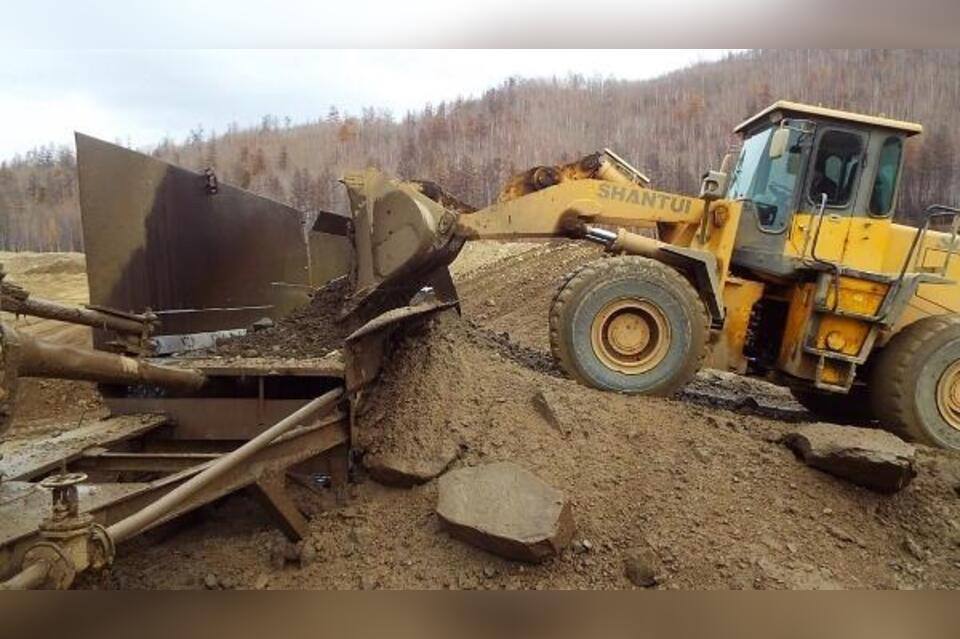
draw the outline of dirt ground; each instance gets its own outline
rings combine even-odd
[[[20,253],[0,252],[0,261],[6,274],[7,281],[20,285],[34,296],[69,304],[82,304],[89,301],[84,256],[80,253]],[[71,420],[101,413],[102,405],[93,383],[52,380],[23,379],[20,383],[18,408],[15,425],[23,425],[22,432],[43,431],[45,421],[54,416]],[[47,340],[72,345],[87,346],[91,344],[90,328],[31,317],[18,317],[6,312],[0,312],[0,319],[17,330]]]
[[[584,261],[597,257],[593,249],[562,244],[512,246],[476,244],[453,267],[462,299],[463,320],[444,315],[411,331],[400,341],[380,384],[365,403],[358,448],[424,453],[453,441],[461,452],[453,467],[508,459],[523,465],[570,496],[577,525],[576,542],[558,558],[536,566],[508,562],[448,537],[435,517],[436,481],[410,489],[386,488],[369,479],[359,466],[346,503],[338,503],[331,491],[291,487],[301,508],[311,518],[308,561],[282,561],[283,554],[296,555],[254,500],[242,494],[226,498],[184,519],[121,546],[115,566],[102,575],[86,578],[80,586],[106,588],[632,588],[624,572],[625,555],[636,549],[653,550],[659,588],[960,588],[960,455],[920,448],[917,479],[901,493],[883,497],[802,465],[778,440],[794,423],[812,420],[780,387],[707,370],[677,399],[631,397],[595,391],[564,379],[547,354],[547,306],[562,275]],[[547,420],[534,401],[539,394],[549,398],[558,420]]]
[[[454,466],[500,460],[516,460],[571,496],[578,527],[575,548],[542,566],[528,566],[505,561],[447,537],[435,517],[436,482],[410,489],[384,488],[358,472],[348,505],[338,507],[332,496],[298,492],[301,506],[312,515],[310,542],[319,558],[305,567],[291,561],[281,568],[271,561],[284,541],[250,499],[225,499],[174,532],[162,531],[126,546],[103,586],[136,588],[221,587],[318,588],[629,588],[623,565],[625,554],[640,547],[654,550],[660,588],[900,588],[960,586],[960,463],[955,455],[925,449],[920,452],[920,475],[910,487],[895,496],[880,496],[803,466],[778,441],[793,422],[811,419],[781,388],[706,370],[680,400],[618,396],[587,389],[561,377],[547,357],[546,309],[561,275],[596,255],[592,249],[562,245],[525,246],[507,250],[478,247],[458,273],[465,322],[439,320],[406,338],[396,352],[380,386],[368,401],[359,447],[429,452],[452,439],[462,451]],[[560,428],[544,419],[532,399],[544,391],[553,398],[562,417]]]

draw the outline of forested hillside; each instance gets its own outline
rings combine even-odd
[[[468,202],[481,206],[491,201],[509,174],[532,165],[562,162],[609,145],[651,176],[657,189],[693,192],[702,171],[718,165],[723,152],[736,143],[732,127],[779,97],[923,122],[926,132],[908,147],[907,183],[900,202],[900,219],[910,219],[927,203],[960,201],[960,171],[953,155],[960,138],[954,116],[960,104],[960,50],[886,51],[794,51],[774,50],[732,55],[718,62],[699,64],[647,82],[573,77],[549,80],[511,80],[478,98],[425,106],[424,110],[395,119],[372,106],[360,114],[342,114],[333,109],[318,114],[317,121],[294,125],[275,116],[265,116],[259,127],[217,133],[196,129],[185,141],[164,140],[148,153],[195,170],[212,166],[221,179],[302,208],[346,209],[345,199],[336,180],[344,171],[374,165],[402,176],[432,179]],[[0,164],[0,250],[82,250],[73,150],[39,146],[33,153]]]

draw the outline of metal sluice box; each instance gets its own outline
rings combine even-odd
[[[360,389],[375,379],[388,352],[391,332],[403,323],[455,305],[455,295],[446,266],[456,251],[446,251],[431,262],[418,248],[416,268],[390,263],[391,278],[385,272],[361,282],[372,296],[357,295],[369,314],[338,351],[313,359],[174,356],[146,358],[141,351],[136,360],[158,363],[167,370],[181,366],[204,379],[201,387],[176,389],[123,380],[101,384],[101,392],[113,416],[81,424],[63,423],[41,432],[14,429],[0,445],[0,576],[8,587],[69,587],[76,573],[97,564],[86,550],[94,537],[112,559],[112,544],[244,487],[250,487],[291,540],[307,534],[307,522],[285,490],[286,481],[323,473],[340,496],[347,476],[352,423],[350,411]],[[378,217],[392,218],[376,207],[358,234],[353,217],[318,212],[309,214],[218,181],[211,171],[196,173],[78,133],[78,172],[91,308],[160,319],[152,335],[161,346],[158,356],[213,342],[217,336],[239,332],[265,316],[277,320],[308,300],[313,289],[337,277],[348,274],[356,288],[357,272],[386,252],[373,248],[357,257],[357,247],[378,236]],[[444,212],[412,191],[405,205],[431,223]],[[96,348],[116,348],[112,333],[101,326],[93,331]],[[410,297],[428,283],[434,299],[412,301]],[[73,550],[79,553],[73,569],[67,559]],[[160,512],[155,518],[142,519],[147,510]],[[43,575],[37,557],[47,557]],[[126,531],[110,540],[111,529]],[[381,194],[370,192],[372,207]],[[322,399],[324,410],[310,408]],[[398,248],[386,242],[393,256]]]

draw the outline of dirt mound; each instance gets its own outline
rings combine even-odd
[[[81,274],[86,274],[86,262],[84,253],[68,252],[51,252],[47,253],[27,252],[0,252],[0,259],[7,273],[15,275]]]
[[[86,263],[83,255],[68,254],[68,255],[57,254],[47,260],[41,261],[24,269],[22,273],[26,275],[51,275],[86,274]]]
[[[215,351],[218,355],[252,357],[320,357],[340,347],[345,337],[352,331],[352,327],[340,320],[340,313],[351,288],[347,278],[338,278],[316,292],[309,303],[268,328],[250,331],[244,335],[218,342]]]
[[[482,269],[487,268],[507,258],[542,248],[543,244],[527,242],[473,241],[466,244],[450,267],[451,273],[455,279],[462,279],[474,274]]]
[[[268,583],[272,587],[354,587],[630,588],[625,565],[639,549],[655,558],[658,587],[714,588],[960,587],[956,550],[960,534],[960,503],[953,489],[960,477],[958,456],[921,448],[917,481],[895,496],[881,496],[805,466],[779,442],[790,425],[769,419],[665,399],[623,396],[592,390],[518,364],[450,312],[414,328],[399,341],[380,384],[364,399],[357,446],[364,450],[426,456],[450,439],[461,449],[453,468],[509,460],[519,464],[570,495],[578,527],[572,549],[533,569],[505,561],[451,539],[435,517],[436,481],[409,489],[385,488],[359,475],[351,506],[319,512],[315,494],[300,494],[301,507],[313,515],[311,540],[322,559],[305,569],[271,569],[267,548],[279,538],[264,515],[235,503],[230,509],[247,509],[247,533],[234,515],[219,514],[164,545],[139,544],[124,552],[111,577],[112,585],[164,587],[196,586],[206,573],[229,574],[237,585]],[[538,410],[537,396],[557,403],[566,428],[558,428]]]
[[[546,308],[562,275],[597,254],[586,247],[544,246],[478,270],[461,286],[465,321],[450,312],[413,328],[398,341],[381,381],[364,399],[357,448],[417,457],[453,441],[461,453],[451,468],[513,460],[571,496],[577,528],[572,549],[543,565],[530,567],[503,560],[447,536],[436,517],[437,481],[407,489],[383,487],[357,471],[349,505],[336,507],[330,494],[297,489],[298,504],[311,517],[309,542],[317,549],[318,561],[304,568],[272,568],[269,549],[282,537],[253,502],[236,495],[207,510],[196,522],[121,546],[121,555],[104,585],[116,587],[200,587],[209,572],[234,585],[286,588],[630,588],[631,561],[642,555],[659,588],[709,588],[960,587],[960,498],[960,455],[919,447],[916,479],[896,496],[879,495],[801,464],[779,440],[794,426],[757,408],[786,406],[793,422],[806,417],[780,388],[706,371],[695,386],[694,401],[624,396],[587,389],[535,363],[547,359]],[[536,361],[516,354],[541,354]]]

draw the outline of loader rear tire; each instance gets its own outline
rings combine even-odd
[[[916,442],[948,449],[960,450],[960,315],[942,315],[922,319],[908,326],[895,335],[880,353],[873,368],[871,393],[874,412],[885,428],[905,438]]]
[[[632,394],[671,395],[688,383],[702,365],[708,334],[706,309],[693,287],[680,273],[665,264],[640,256],[621,256],[588,263],[567,278],[554,298],[550,314],[551,351],[559,364],[569,376],[590,387]]]
[[[823,393],[808,389],[793,388],[791,392],[796,401],[815,416],[828,422],[847,425],[863,424],[874,420],[869,391],[866,387],[856,386],[846,395],[835,393]]]

